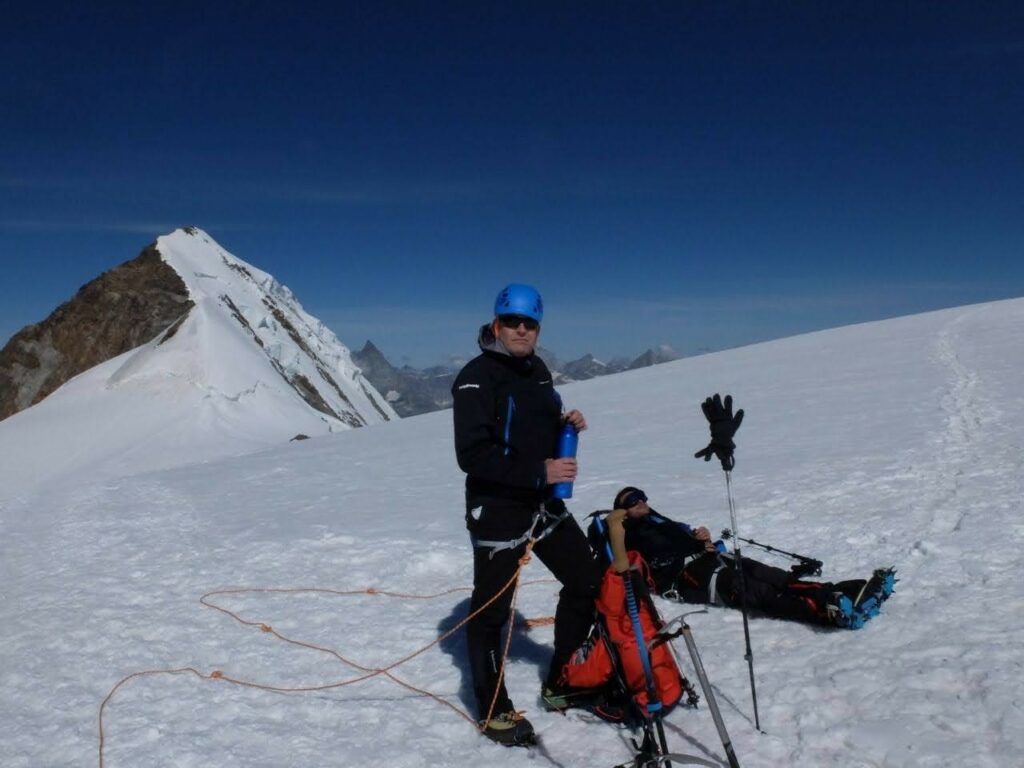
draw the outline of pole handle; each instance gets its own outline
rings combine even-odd
[[[608,514],[606,524],[608,528],[608,535],[613,554],[612,567],[619,575],[629,570],[629,561],[625,543],[625,537],[624,520],[627,515],[626,510],[617,509]]]

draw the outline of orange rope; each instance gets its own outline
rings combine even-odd
[[[479,725],[479,731],[484,732],[493,714],[499,691],[502,687],[506,663],[511,644],[512,634],[512,618],[515,614],[515,607],[519,588],[518,579],[522,570],[530,560],[533,546],[537,540],[531,536],[527,543],[524,553],[518,562],[519,566],[510,580],[487,604],[473,614],[478,613],[493,602],[508,589],[510,585],[515,584],[510,605],[510,618],[497,681],[495,685],[495,689],[486,715]]]
[[[382,668],[366,667],[345,657],[336,650],[287,637],[265,623],[249,620],[211,601],[212,597],[247,594],[289,594],[312,593],[342,596],[373,595],[405,599],[434,599],[463,591],[471,591],[471,588],[460,587],[429,595],[418,595],[379,590],[372,587],[362,590],[342,591],[318,588],[243,588],[211,591],[200,597],[199,602],[204,606],[223,613],[242,625],[254,627],[288,644],[328,654],[348,666],[365,674],[343,681],[316,686],[290,687],[268,685],[231,677],[218,669],[206,674],[192,667],[146,670],[133,673],[121,679],[111,690],[101,704],[99,711],[99,767],[103,768],[105,743],[104,718],[105,709],[120,688],[136,678],[159,675],[191,674],[202,680],[219,680],[236,686],[273,692],[290,693],[323,691],[351,685],[382,675],[408,690],[425,697],[431,698],[449,708],[482,731],[492,714],[497,692],[486,717],[481,725],[466,712],[442,697],[420,688],[393,675],[390,671],[413,659],[447,639],[496,601],[509,589],[514,587],[507,638],[499,678],[499,687],[504,674],[504,668],[511,641],[512,626],[518,590],[520,586],[553,582],[549,579],[535,580],[518,584],[519,576],[528,562],[534,541],[531,539],[515,573],[503,587],[485,603],[449,630],[425,646]]]
[[[175,674],[190,673],[201,679],[210,679],[214,675],[206,675],[191,667],[186,668],[155,670],[149,670],[135,673],[124,678],[116,684],[103,701],[99,710],[99,762],[100,768],[104,765],[104,751],[105,737],[103,725],[103,716],[105,708],[119,688],[120,688],[131,680],[136,678],[161,674]]]

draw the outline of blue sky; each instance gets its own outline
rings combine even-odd
[[[393,361],[424,365],[474,353],[476,327],[488,318],[495,292],[509,280],[538,285],[548,306],[541,342],[562,357],[632,355],[664,342],[686,353],[949,306],[1024,296],[1024,5],[1008,2],[815,3],[811,2],[546,2],[339,3],[333,10],[297,10],[262,2],[52,4],[8,9],[0,36],[0,341],[47,314],[96,274],[131,258],[159,235],[190,223],[206,229],[229,251],[278,277],[351,348],[371,337]]]

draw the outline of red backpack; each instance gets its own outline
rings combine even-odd
[[[637,552],[629,551],[629,570],[619,574],[611,565],[606,570],[596,602],[599,619],[606,631],[593,634],[591,638],[570,660],[563,670],[563,679],[568,685],[584,688],[597,688],[613,680],[617,665],[629,693],[645,714],[649,703],[644,668],[636,633],[628,607],[625,579],[632,578],[642,635],[647,648],[663,623],[650,603],[649,595],[654,586],[647,564]],[[681,674],[669,647],[663,642],[649,651],[650,665],[656,693],[661,704],[668,709],[680,701],[687,683]]]

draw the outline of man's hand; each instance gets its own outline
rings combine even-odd
[[[709,552],[718,551],[711,539],[711,535],[709,530],[705,527],[700,527],[692,531],[694,538],[703,543],[704,550]]]
[[[545,460],[545,467],[546,483],[549,485],[562,482],[572,482],[576,479],[577,473],[577,462],[575,458],[561,458],[557,459],[549,459]]]
[[[573,409],[564,414],[563,421],[573,425],[577,432],[581,432],[587,428],[586,421],[583,415],[579,410]]]

